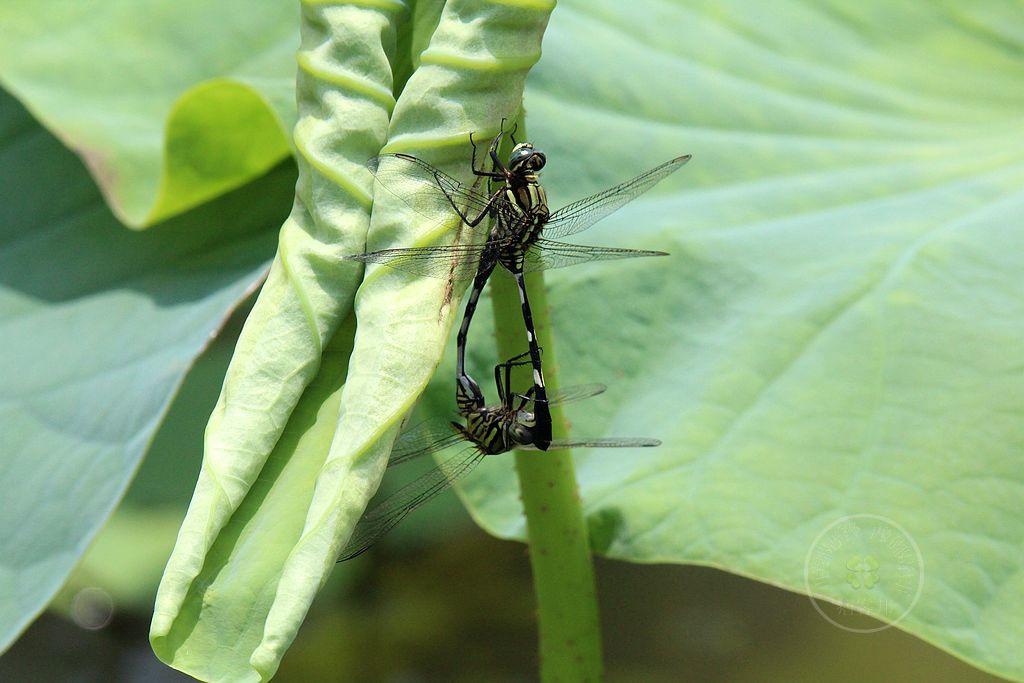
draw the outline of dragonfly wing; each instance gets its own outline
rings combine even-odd
[[[600,439],[564,440],[553,440],[549,449],[588,448],[629,448],[652,447],[660,446],[662,442],[656,439],[640,438],[604,438]],[[519,448],[531,450],[539,450],[534,447],[528,446],[523,446]]]
[[[375,263],[423,277],[430,277],[460,281],[473,280],[480,259],[488,244],[456,244],[442,246],[387,249],[373,252],[344,256],[346,260],[359,261],[365,263]]]
[[[350,539],[336,561],[340,562],[356,557],[367,550],[411,512],[445,490],[455,482],[473,469],[486,455],[475,446],[471,445],[419,478],[400,489],[366,513],[356,526]]]
[[[386,154],[371,159],[366,166],[384,189],[410,207],[431,224],[455,219],[454,207],[473,218],[487,207],[489,198],[486,192],[482,192],[441,171],[423,160],[406,154]]]
[[[389,459],[388,467],[396,465],[427,455],[440,452],[464,440],[463,436],[454,430],[449,423],[429,420],[406,429],[402,433],[396,440]]]
[[[555,392],[549,395],[549,403],[554,404],[568,404],[604,393],[607,389],[606,385],[598,383],[581,385],[575,385],[562,388]]]
[[[601,394],[607,390],[607,386],[603,384],[593,383],[594,384],[575,385],[562,388],[548,395],[548,403],[552,405],[561,404],[567,404]],[[515,394],[520,398],[526,398],[523,394]],[[536,401],[532,397],[530,401]]]
[[[544,228],[544,235],[551,238],[561,238],[583,231],[628,203],[682,166],[691,158],[688,154],[676,158],[652,169],[628,181],[563,207],[552,213]]]
[[[524,264],[524,272],[531,272],[574,265],[594,261],[668,255],[665,252],[602,247],[564,243],[541,238],[526,253]]]

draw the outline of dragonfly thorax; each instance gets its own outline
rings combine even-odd
[[[522,410],[508,410],[504,408],[481,408],[466,416],[466,426],[461,431],[489,455],[503,453],[522,445],[533,445],[535,438],[536,417],[533,412]]]
[[[467,421],[463,432],[483,451],[488,454],[497,454],[505,452],[509,449],[504,421],[504,410],[492,408],[478,408],[465,416]]]
[[[512,178],[505,187],[505,200],[508,207],[516,210],[520,220],[525,220],[530,223],[545,222],[549,214],[549,210],[546,193],[535,175],[526,175]]]

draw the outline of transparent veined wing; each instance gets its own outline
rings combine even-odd
[[[608,386],[598,383],[576,385],[562,388],[555,392],[548,395],[548,403],[552,405],[571,403],[598,395],[606,391]],[[519,399],[526,398],[523,394],[515,394]]]
[[[435,419],[424,421],[406,428],[396,440],[388,463],[390,467],[421,457],[438,453],[459,443],[465,441],[465,437],[454,428],[451,422]],[[548,404],[567,404],[601,394],[607,390],[606,385],[598,383],[575,385],[562,388],[548,397]],[[454,413],[449,417],[452,421],[462,419]],[[521,394],[515,394],[520,398],[527,398]],[[529,401],[534,402],[532,396]]]
[[[427,247],[396,248],[343,256],[345,260],[358,261],[368,264],[373,263],[382,265],[419,276],[447,279],[454,281],[470,281],[475,276],[480,259],[484,252],[488,248],[488,244],[455,244]]]
[[[369,160],[365,166],[375,177],[383,189],[418,213],[428,225],[435,226],[443,222],[452,222],[457,220],[456,206],[463,215],[472,219],[489,207],[493,210],[494,214],[508,221],[515,221],[519,215],[508,204],[503,193],[494,194],[500,188],[488,186],[486,179],[479,178],[473,183],[462,182],[421,159],[407,154],[398,153],[380,155]],[[489,222],[485,220],[471,230],[482,236],[487,235]]]
[[[455,430],[451,423],[434,420],[427,420],[416,425],[405,429],[395,441],[389,460],[388,467],[394,466],[422,456],[437,453],[466,440],[463,436]]]
[[[477,214],[489,204],[488,194],[447,174],[421,159],[407,154],[385,154],[368,160],[366,166],[383,188],[429,221],[435,222],[441,219],[454,217],[456,207],[465,214]]]
[[[549,449],[588,448],[630,448],[659,447],[662,442],[656,439],[642,438],[599,438],[595,439],[574,439],[553,440]],[[523,446],[527,450],[539,450],[532,446]]]
[[[623,183],[565,206],[553,212],[544,227],[543,234],[548,238],[557,239],[581,232],[612,213],[645,192],[689,161],[691,155],[684,155],[669,161]]]
[[[526,253],[524,263],[524,273],[557,268],[596,261],[669,255],[665,252],[657,251],[602,247],[564,243],[541,238]]]
[[[341,562],[355,557],[366,551],[414,510],[445,490],[476,467],[486,455],[473,444],[468,446],[452,456],[437,467],[405,486],[365,513],[354,529],[353,533],[337,561]]]

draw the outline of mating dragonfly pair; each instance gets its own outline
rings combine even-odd
[[[469,135],[473,150],[471,166],[478,183],[468,185],[413,156],[402,154],[381,155],[367,164],[381,187],[398,197],[424,219],[433,222],[456,215],[471,236],[467,242],[443,246],[389,249],[349,256],[345,259],[378,264],[417,275],[448,279],[453,283],[473,280],[457,339],[456,400],[460,421],[422,426],[403,432],[392,451],[388,467],[461,444],[459,452],[365,513],[338,561],[360,555],[412,511],[470,472],[484,457],[520,448],[539,450],[574,447],[652,447],[661,443],[652,439],[595,439],[575,441],[553,441],[550,405],[577,400],[604,392],[604,385],[573,386],[549,397],[544,382],[541,354],[525,284],[525,273],[594,261],[667,255],[663,252],[578,245],[555,240],[581,232],[635,198],[686,163],[690,155],[677,157],[621,184],[551,212],[537,174],[547,164],[545,154],[527,142],[516,143],[513,129],[509,134],[513,147],[506,166],[497,153],[505,134],[503,127],[487,149],[491,167],[477,168],[476,142]],[[483,288],[499,264],[516,278],[529,351],[494,367],[500,405],[488,406],[480,386],[465,370],[465,355],[469,328]],[[533,384],[525,394],[514,393],[511,386],[512,367],[531,365]],[[475,186],[486,179],[486,192]]]

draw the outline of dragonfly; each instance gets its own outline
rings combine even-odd
[[[465,370],[465,357],[468,333],[483,287],[499,263],[514,276],[519,294],[534,377],[537,421],[534,445],[545,451],[551,444],[551,425],[539,346],[524,279],[525,273],[594,261],[668,255],[664,252],[579,245],[556,240],[581,232],[628,203],[685,164],[691,155],[679,156],[625,182],[551,212],[538,175],[546,164],[546,155],[529,142],[515,142],[514,130],[509,134],[514,146],[505,165],[497,154],[504,135],[504,121],[489,146],[490,170],[477,166],[477,149],[472,134],[472,170],[478,181],[467,185],[417,157],[401,153],[380,155],[367,164],[381,185],[430,222],[449,221],[453,211],[472,234],[468,242],[429,247],[397,248],[345,256],[349,260],[379,264],[421,276],[473,282],[457,337],[457,403],[471,407],[483,398],[478,383]],[[487,191],[476,187],[482,178],[487,181]]]
[[[495,377],[500,403],[496,406],[479,405],[475,410],[464,416],[466,424],[454,421],[447,423],[423,423],[404,432],[397,440],[388,463],[390,467],[455,447],[459,450],[444,460],[441,464],[389,496],[366,513],[359,522],[337,561],[342,562],[364,553],[415,509],[426,503],[467,475],[488,456],[501,454],[516,448],[540,450],[534,443],[535,413],[527,408],[537,406],[534,386],[522,395],[510,390],[512,367],[532,364],[525,353],[495,367]],[[599,438],[601,439],[553,440],[549,445],[554,448],[598,447],[603,448],[657,447],[661,444],[660,440],[645,438]],[[568,387],[552,394],[547,400],[553,404],[565,404],[598,395],[607,389],[602,383]]]

